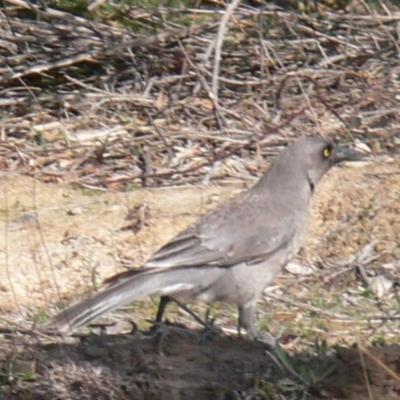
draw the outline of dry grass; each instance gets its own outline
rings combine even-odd
[[[396,137],[399,129],[398,104],[399,80],[397,27],[400,17],[397,9],[384,5],[372,11],[364,1],[353,1],[347,12],[334,12],[321,6],[318,14],[304,14],[271,6],[260,7],[238,6],[227,25],[228,29],[223,37],[220,32],[222,10],[186,9],[179,14],[177,10],[128,8],[124,12],[128,20],[154,28],[151,35],[96,21],[100,18],[95,14],[91,22],[70,14],[49,8],[44,11],[19,0],[7,0],[7,14],[0,10],[0,23],[2,38],[0,69],[2,92],[2,137],[5,141],[0,153],[0,166],[48,181],[74,183],[86,186],[121,190],[140,185],[155,186],[198,182],[202,179],[222,179],[258,174],[262,167],[262,158],[276,152],[275,147],[305,133],[346,139],[352,136],[367,142],[377,151],[398,148]],[[214,57],[221,44],[220,61]],[[40,18],[32,19],[32,14],[40,11]],[[18,44],[29,39],[29,47]]]

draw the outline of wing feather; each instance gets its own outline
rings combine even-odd
[[[143,267],[162,267],[171,268],[185,266],[202,266],[209,265],[228,266],[243,262],[251,264],[262,260],[272,253],[285,246],[292,240],[295,234],[293,219],[290,213],[282,215],[273,212],[273,203],[268,203],[267,199],[263,199],[264,203],[260,205],[250,200],[251,192],[247,192],[244,196],[240,196],[205,215],[195,224],[191,226],[173,239],[156,252],[146,263]],[[249,211],[250,203],[252,207],[256,206],[263,207],[259,214]],[[270,215],[268,220],[262,219],[262,215]]]

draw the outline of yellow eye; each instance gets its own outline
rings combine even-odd
[[[331,153],[331,149],[328,147],[327,147],[323,150],[323,154],[324,158],[328,158],[329,157]]]

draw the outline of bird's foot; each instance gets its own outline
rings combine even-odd
[[[268,333],[262,333],[255,329],[252,329],[247,332],[250,340],[258,341],[266,344],[272,348],[275,348],[277,343],[278,343],[278,338],[275,337]]]

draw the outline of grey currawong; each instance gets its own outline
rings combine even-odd
[[[75,329],[112,310],[149,295],[159,295],[163,300],[173,297],[181,299],[198,298],[208,302],[217,300],[233,303],[238,307],[239,327],[245,328],[251,339],[266,339],[255,329],[255,311],[257,302],[266,286],[274,279],[281,269],[299,250],[306,235],[310,215],[312,195],[317,184],[331,167],[342,161],[359,159],[362,155],[352,147],[337,145],[319,138],[303,137],[284,149],[254,187],[242,193],[203,216],[194,224],[179,234],[154,254],[142,268],[121,275],[106,289],[62,311],[50,321],[50,326],[62,333]]]

